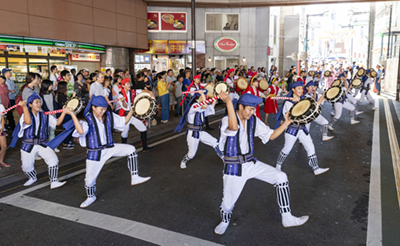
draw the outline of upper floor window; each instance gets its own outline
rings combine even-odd
[[[239,32],[239,14],[237,13],[231,13],[227,14],[219,13],[206,13],[206,31],[209,32]]]

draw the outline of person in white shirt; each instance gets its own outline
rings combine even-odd
[[[219,147],[224,153],[225,164],[223,178],[223,197],[220,209],[220,215],[222,220],[213,232],[220,235],[225,233],[231,219],[233,208],[243,189],[247,181],[254,178],[268,183],[276,187],[277,200],[282,218],[282,223],[284,227],[300,226],[308,221],[308,216],[296,217],[291,214],[289,185],[287,175],[283,172],[273,167],[258,160],[254,156],[254,138],[258,136],[265,145],[269,140],[273,140],[283,133],[285,128],[292,123],[288,118],[288,114],[285,115],[285,121],[277,130],[272,130],[267,126],[258,118],[254,114],[257,105],[262,102],[262,99],[251,94],[245,93],[238,99],[236,107],[230,98],[225,92],[221,92],[220,97],[226,104],[228,115],[223,118],[221,122],[220,131]]]
[[[58,81],[57,74],[58,70],[57,66],[53,65],[52,67],[51,65],[50,71],[51,71],[49,79],[50,80],[53,82],[53,90],[56,91],[57,89]]]

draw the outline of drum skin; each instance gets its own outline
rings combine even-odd
[[[145,119],[151,119],[157,112],[157,102],[151,96],[143,95],[144,96],[139,97],[137,101],[135,97],[135,105],[134,109],[133,114],[136,118]]]
[[[362,84],[362,80],[358,78],[354,79],[353,79],[351,83],[352,84],[352,88],[357,89],[361,88],[363,83]]]
[[[228,84],[224,82],[221,82],[217,84],[214,88],[214,93],[218,96],[221,91],[226,91],[224,92],[229,93],[229,88]]]
[[[326,101],[330,103],[334,103],[339,101],[342,100],[343,96],[344,96],[344,92],[342,88],[340,87],[336,87],[336,86],[328,89],[325,94]]]
[[[289,118],[292,122],[293,124],[298,125],[305,125],[313,121],[319,116],[321,112],[321,108],[319,104],[312,98],[306,98],[302,99],[296,103],[292,106],[289,112]]]
[[[77,114],[84,108],[83,105],[83,101],[78,97],[73,97],[69,99],[65,104],[68,108],[76,114]]]
[[[339,79],[337,79],[333,81],[331,85],[331,87],[333,87],[337,86],[342,87],[344,83]]]
[[[331,71],[328,70],[324,72],[324,76],[327,77],[329,77],[331,75]]]
[[[214,89],[214,84],[212,83],[208,83],[205,87],[205,88],[207,91],[207,95],[210,99],[211,98],[213,97]]]
[[[265,91],[267,90],[269,86],[268,82],[264,79],[261,79],[259,83],[259,88],[264,91]]]
[[[357,72],[357,76],[362,77],[365,75],[366,75],[366,70],[364,68],[360,68]]]
[[[239,79],[237,81],[237,87],[242,90],[246,90],[247,86],[248,88],[248,83],[247,79],[243,78],[244,77],[239,77]]]

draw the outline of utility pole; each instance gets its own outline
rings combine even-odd
[[[308,69],[308,36],[309,20],[309,16],[307,13],[306,20],[306,30],[305,51],[307,55],[307,57],[305,61],[305,67],[307,71]]]
[[[370,9],[369,26],[368,45],[367,62],[366,66],[368,67],[372,67],[371,64],[372,57],[373,41],[374,32],[375,18],[375,3],[371,2],[373,3],[370,3]]]
[[[400,101],[399,95],[400,93],[400,48],[399,50],[398,68],[397,81],[397,86],[396,97],[396,101]]]
[[[390,41],[391,34],[391,30],[392,14],[392,5],[390,5],[390,12],[389,25],[388,38],[387,53],[386,60],[389,59]]]
[[[193,78],[196,74],[196,42],[195,21],[195,0],[191,0],[191,20],[192,40],[192,79],[193,81]]]

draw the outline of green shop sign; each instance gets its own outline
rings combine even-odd
[[[0,44],[19,45],[31,45],[51,47],[60,48],[72,49],[81,50],[85,50],[101,52],[105,52],[105,46],[93,44],[86,43],[82,43],[66,41],[55,40],[45,39],[32,38],[28,37],[14,36],[4,35],[0,35]]]

